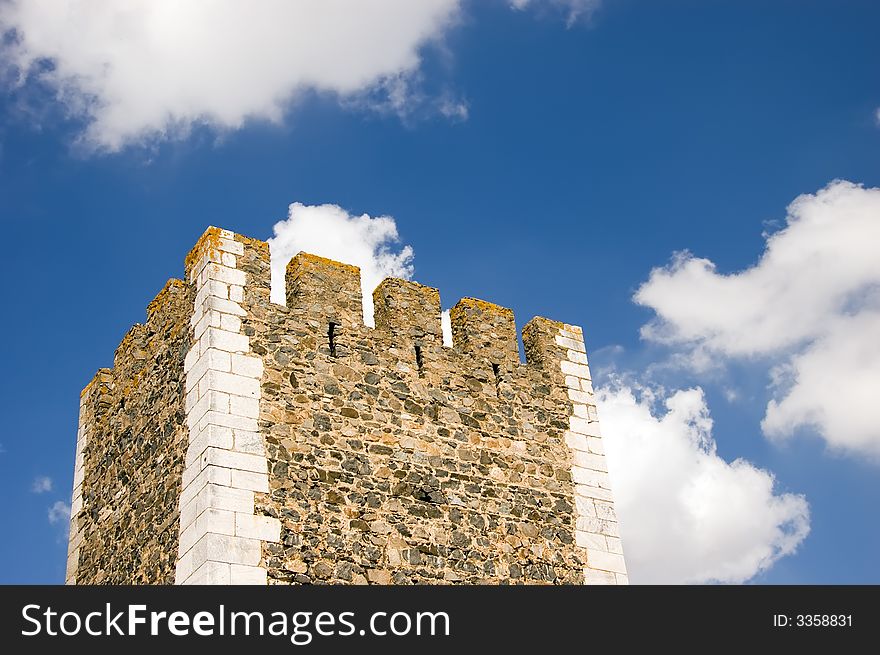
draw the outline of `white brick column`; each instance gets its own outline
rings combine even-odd
[[[211,228],[195,248],[195,260],[188,274],[197,291],[193,317],[194,341],[185,361],[186,383],[186,407],[189,438],[180,499],[180,529],[176,584],[267,584],[267,571],[259,566],[263,542],[277,542],[280,538],[280,523],[277,519],[255,515],[254,493],[269,491],[267,461],[257,423],[263,365],[259,357],[249,355],[249,338],[241,332],[242,302],[246,278],[245,272],[237,269],[237,259],[245,250],[232,232]]]
[[[83,391],[80,398],[79,420],[75,453],[75,464],[72,495],[70,509],[70,519],[68,553],[65,584],[76,584],[76,578],[78,566],[79,548],[82,541],[82,535],[79,528],[78,514],[82,507],[82,487],[84,476],[84,449],[91,435],[91,426],[85,425],[85,410],[88,399],[97,380],[93,380]]]
[[[561,361],[561,368],[573,410],[569,420],[570,429],[564,436],[573,456],[572,477],[575,484],[576,518],[576,543],[587,550],[587,566],[584,571],[586,584],[628,584],[628,580],[600,430],[582,331],[580,327],[564,324],[555,338],[556,344],[566,349],[567,357]]]

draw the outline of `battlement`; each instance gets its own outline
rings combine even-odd
[[[270,251],[267,243],[210,226],[184,260],[184,281],[171,279],[148,307],[146,323],[133,326],[117,348],[113,368],[101,373],[101,395],[84,391],[77,459],[80,476],[76,545],[70,547],[69,580],[86,582],[269,583],[624,583],[626,576],[581,328],[536,316],[522,330],[526,362],[520,362],[514,311],[476,298],[462,298],[450,309],[453,347],[442,346],[440,291],[407,279],[386,278],[373,290],[363,290],[359,267],[304,252],[292,257],[285,269],[286,306],[270,302]],[[165,527],[146,545],[135,535],[109,551],[127,510],[155,497],[157,484],[164,495],[151,516]],[[373,293],[375,328],[363,324],[363,291]],[[153,554],[154,568],[144,567],[144,550]]]
[[[346,328],[363,328],[362,299],[366,290],[362,289],[360,269],[356,266],[301,251],[288,261],[285,274],[286,306],[288,313],[307,317],[321,329],[333,324],[337,336]],[[372,291],[375,330],[379,333],[390,334],[393,342],[425,352],[442,345],[440,292],[436,289],[406,279],[386,278]],[[469,356],[465,359],[479,366],[497,367],[501,370],[511,370],[520,364],[517,331],[513,310],[484,300],[467,297],[458,301],[450,310],[454,350]],[[191,269],[199,262],[198,272],[205,276],[205,265],[222,265],[224,256],[228,263],[248,245],[256,257],[263,260],[262,274],[251,274],[241,285],[241,295],[248,293],[251,285],[263,291],[269,286],[269,248],[265,242],[238,236],[210,226],[186,258],[187,277],[191,277]],[[552,362],[539,354],[541,348],[526,349],[526,364],[541,367]],[[559,329],[564,325],[547,319],[535,318]],[[542,332],[533,330],[533,340]]]

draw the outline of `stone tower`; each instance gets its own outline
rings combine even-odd
[[[407,280],[387,278],[374,290],[375,329],[364,326],[359,268],[303,253],[291,259],[286,272],[286,307],[270,302],[270,261],[268,244],[212,227],[203,235],[185,260],[185,281],[171,279],[148,307],[146,323],[133,326],[116,350],[113,369],[100,369],[81,394],[67,574],[68,584],[496,583],[621,584],[627,579],[581,328],[535,317],[522,329],[526,363],[520,363],[513,311],[487,302],[465,297],[450,310],[454,347],[442,345],[439,291]]]

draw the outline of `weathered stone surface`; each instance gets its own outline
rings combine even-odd
[[[190,344],[189,320],[194,302],[190,286],[172,279],[149,307],[147,324],[131,329],[117,349],[113,369],[103,369],[84,392],[85,406],[81,422],[91,435],[83,450],[82,506],[72,517],[80,537],[75,579],[78,584],[173,584],[178,545],[178,504],[188,436],[184,406],[184,359]]]
[[[474,298],[460,301],[452,312],[454,348],[441,345],[438,290],[402,280],[386,279],[374,292],[376,328],[364,327],[358,268],[306,254],[297,255],[287,267],[287,307],[269,301],[269,256],[267,244],[212,228],[186,260],[187,283],[175,283],[174,300],[122,342],[110,377],[84,396],[80,431],[82,495],[71,544],[72,582],[175,582],[199,583],[354,584],[565,584],[626,582],[626,573],[580,328],[538,318],[523,329],[527,363],[520,361],[512,311]]]

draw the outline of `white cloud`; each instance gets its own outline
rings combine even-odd
[[[635,584],[716,582],[743,583],[768,568],[781,557],[793,553],[809,532],[809,508],[804,496],[775,492],[773,475],[744,460],[725,461],[717,454],[712,432],[712,421],[701,389],[680,390],[670,394],[616,384],[597,391],[601,423],[630,577]],[[651,410],[662,402],[660,414]]]
[[[421,89],[421,55],[426,44],[443,46],[444,35],[460,20],[462,0],[262,0],[253,4],[230,0],[89,0],[0,0],[0,66],[21,84],[33,79],[45,84],[69,115],[86,122],[81,141],[88,148],[113,152],[129,145],[186,137],[194,126],[206,125],[218,130],[235,130],[251,119],[278,122],[295,102],[311,93],[329,94],[349,107],[365,107],[406,117],[425,107],[453,121],[468,119],[468,103],[445,90],[427,96]],[[569,25],[597,10],[601,0],[509,0],[514,10],[563,11]]]
[[[441,328],[443,345],[449,347],[453,345],[450,310],[448,309],[441,312]]]
[[[463,121],[467,120],[469,116],[469,105],[464,101],[447,97],[443,97],[439,104],[438,109],[443,116],[452,120]]]
[[[864,453],[880,459],[880,322],[880,312],[862,311],[854,316],[832,317],[824,335],[775,371],[781,398],[769,401],[762,427],[767,436],[780,439],[791,437],[797,427],[809,426],[819,430],[833,447],[847,452]]]
[[[32,493],[39,494],[52,491],[53,486],[53,482],[51,478],[47,476],[39,476],[34,479],[31,488]]]
[[[290,205],[288,218],[276,223],[273,228],[274,236],[268,240],[271,257],[271,300],[279,304],[285,304],[284,276],[287,263],[296,253],[303,251],[361,267],[364,319],[367,325],[373,325],[373,312],[372,291],[386,277],[412,278],[413,270],[413,249],[408,245],[400,245],[395,220],[389,216],[351,215],[339,206],[328,204],[312,206],[295,203]]]
[[[113,151],[132,143],[185,135],[193,125],[206,124],[222,129],[236,129],[249,119],[279,121],[288,105],[310,90],[346,98],[392,81],[404,104],[408,77],[420,67],[420,49],[431,40],[440,40],[459,15],[459,0],[364,0],[352,3],[346,0],[262,0],[254,4],[230,0],[129,0],[121,3],[115,0],[13,0],[0,4],[0,33],[14,30],[17,38],[5,47],[1,57],[24,78],[30,76],[45,82],[72,115],[86,119],[85,142],[93,147]]]
[[[544,9],[549,8],[563,11],[567,16],[567,23],[570,26],[579,19],[584,18],[589,18],[599,7],[602,0],[509,0],[509,4],[513,9],[520,10],[539,8]]]
[[[48,519],[50,524],[67,523],[70,519],[70,515],[71,509],[69,505],[62,501],[56,501],[48,510]]]
[[[877,336],[880,313],[880,256],[876,253],[880,237],[880,190],[837,180],[816,193],[799,196],[789,205],[786,228],[767,237],[766,249],[756,264],[740,272],[720,274],[712,261],[679,252],[668,267],[655,269],[635,295],[635,301],[654,310],[658,316],[641,330],[644,337],[685,351],[695,369],[728,358],[759,358],[783,363],[775,368],[773,400],[769,403],[763,427],[769,437],[786,437],[802,426],[812,426],[833,449],[880,455],[880,404],[875,400],[880,388],[880,347]]]

